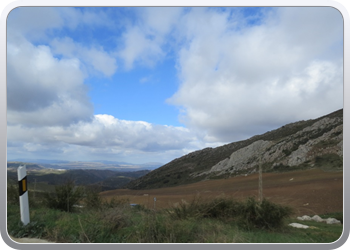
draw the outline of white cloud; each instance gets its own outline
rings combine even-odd
[[[315,118],[342,107],[343,80],[342,55],[341,45],[343,28],[340,14],[333,8],[278,8],[271,11],[258,13],[254,18],[261,18],[252,26],[238,9],[232,11],[202,8],[187,9],[175,8],[150,8],[139,10],[140,18],[126,28],[120,39],[124,46],[117,49],[116,55],[123,60],[127,69],[131,69],[137,65],[154,66],[170,54],[177,59],[178,76],[181,83],[178,90],[167,102],[181,108],[180,118],[187,128],[151,124],[144,121],[125,121],[106,114],[93,116],[93,107],[89,99],[84,82],[88,76],[98,73],[110,78],[117,70],[117,60],[98,44],[80,44],[68,37],[48,40],[48,31],[68,27],[73,30],[82,25],[107,25],[107,18],[104,14],[68,8],[46,8],[46,13],[41,15],[43,9],[32,8],[30,13],[19,9],[10,16],[7,47],[8,146],[13,154],[27,154],[31,152],[56,157],[63,154],[76,159],[124,158],[132,162],[143,162],[156,159],[165,162],[194,150],[246,138],[296,120]],[[48,45],[34,45],[33,41],[46,40]],[[144,77],[141,82],[148,81]]]
[[[163,35],[167,35],[174,27],[181,16],[183,11],[183,8],[177,7],[156,7],[154,8],[145,8],[144,7],[143,12],[140,13],[142,19],[143,27],[149,31],[150,32],[152,31],[158,34]]]
[[[169,161],[173,155],[177,157],[185,152],[198,149],[196,144],[197,138],[187,128],[152,124],[142,121],[132,121],[120,120],[110,115],[95,115],[91,122],[79,122],[65,127],[59,126],[33,127],[28,127],[20,125],[13,125],[8,127],[8,137],[11,138],[11,144],[15,145],[18,151],[21,147],[24,152],[33,152],[40,153],[53,149],[59,154],[70,152],[91,157],[101,157],[101,155],[112,158],[117,155],[125,157],[139,157],[142,155],[150,160],[152,156],[157,156],[164,161]]]
[[[76,8],[64,7],[18,7],[10,12],[7,23],[8,31],[20,34],[30,40],[47,39],[47,32],[50,32],[55,29],[57,30],[66,27],[74,30],[81,25],[88,25],[94,27],[104,26],[112,28],[113,22],[103,11],[90,10],[87,7],[84,11]]]
[[[80,58],[87,67],[91,75],[95,70],[103,74],[108,77],[112,76],[117,70],[117,65],[116,60],[113,56],[109,54],[101,47],[96,47],[88,48],[80,44],[76,43],[69,37],[66,37],[62,39],[53,39],[50,44],[55,54],[62,55],[65,57],[71,58],[73,57]]]
[[[69,8],[32,8],[19,8],[10,13],[8,21],[7,38],[7,118],[8,124],[21,124],[27,126],[49,126],[58,125],[67,126],[80,120],[87,121],[91,119],[93,114],[93,107],[88,96],[88,90],[84,82],[89,75],[99,72],[108,77],[114,74],[117,68],[116,59],[111,56],[100,46],[92,46],[88,48],[76,43],[71,38],[55,39],[47,45],[39,45],[44,44],[36,41],[48,41],[48,34],[54,29],[61,29],[69,23],[71,28],[87,24],[91,25],[95,16],[97,21],[93,25],[103,25],[106,21],[105,15]]]
[[[338,45],[342,38],[342,21],[340,13],[331,8],[282,8],[270,13],[267,20],[262,20],[261,24],[250,27],[244,25],[244,29],[227,29],[230,25],[228,17],[217,12],[200,9],[190,13],[186,17],[186,26],[183,22],[184,32],[190,38],[179,54],[178,66],[182,82],[180,88],[168,101],[183,108],[181,119],[190,128],[205,131],[210,140],[227,142],[248,137],[296,120],[315,118],[333,111],[342,107],[342,56],[334,57],[330,56],[333,47]]]
[[[86,25],[95,27],[102,26],[106,26],[111,27],[113,24],[113,20],[109,19],[106,13],[101,10],[94,8],[86,8],[83,10],[75,8],[72,8],[62,7],[60,8],[54,8],[60,15],[64,22],[69,28],[73,30],[77,28],[78,26],[82,25]]]
[[[47,7],[42,7],[38,8],[34,7],[18,7],[10,12],[9,16],[7,21],[8,35],[12,35],[12,33],[16,33],[31,39],[38,40],[36,39],[41,39],[46,38],[45,31],[49,29],[55,29],[60,28],[64,25],[64,21],[59,14],[55,8]]]
[[[140,28],[134,27],[127,31],[124,35],[125,44],[125,48],[117,54],[125,61],[125,69],[131,69],[136,61],[141,63],[143,65],[152,66],[164,56],[164,53],[161,48],[161,43],[157,42],[155,38],[147,38]]]
[[[118,52],[118,56],[125,62],[125,68],[129,70],[133,68],[135,63],[143,66],[152,67],[154,66],[165,57],[168,51],[164,47],[172,41],[167,39],[171,38],[168,33],[173,30],[183,10],[182,8],[166,7],[157,7],[155,8],[144,8],[137,12],[140,16],[140,20],[134,25],[129,25],[124,33],[122,38],[124,45]]]
[[[25,40],[19,44],[14,43],[9,39],[8,46],[12,49],[8,50],[7,65],[7,110],[8,108],[7,118],[9,124],[18,123],[22,124],[43,126],[56,124],[67,125],[73,122],[90,119],[93,110],[87,95],[87,90],[83,83],[84,81],[84,76],[80,68],[80,61],[76,58],[60,60],[54,57],[49,47],[45,46],[35,46]]]

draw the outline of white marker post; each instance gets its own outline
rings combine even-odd
[[[30,222],[29,209],[28,195],[27,182],[26,166],[25,165],[23,166],[19,166],[17,170],[18,175],[19,191],[20,211],[21,216],[21,220],[24,225],[26,225]]]

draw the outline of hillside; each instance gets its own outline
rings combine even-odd
[[[176,159],[161,167],[136,180],[130,182],[124,187],[131,189],[150,189],[175,186],[192,183],[208,179],[225,178],[240,175],[248,175],[257,172],[259,163],[263,166],[263,172],[287,171],[300,169],[317,168],[336,170],[342,169],[343,162],[342,158],[343,154],[343,110],[341,109],[325,116],[315,119],[288,124],[282,127],[248,139],[232,143],[215,148],[206,148],[202,150],[196,151]]]
[[[45,169],[46,168],[41,165],[33,163],[15,162],[8,162],[7,165],[7,170],[12,171],[17,171],[17,168],[21,165],[26,165],[27,172],[28,171],[36,171]]]
[[[7,179],[11,184],[17,183],[17,169],[19,165],[26,165],[27,171],[27,178],[29,185],[36,184],[45,184],[44,187],[50,186],[61,185],[69,179],[74,180],[76,185],[80,185],[87,186],[91,185],[99,187],[101,191],[119,188],[123,186],[132,180],[136,179],[150,172],[149,170],[129,171],[125,172],[108,170],[102,169],[103,170],[91,169],[77,169],[65,170],[47,169],[39,165],[19,162],[8,162]]]
[[[263,174],[263,194],[265,198],[278,204],[287,205],[293,207],[295,212],[299,216],[312,213],[320,214],[343,211],[343,172],[339,171],[326,172],[319,169],[311,169],[309,170],[299,170],[286,172],[266,173]],[[153,198],[156,197],[156,208],[170,208],[185,201],[191,203],[196,198],[202,200],[211,200],[220,197],[231,197],[237,200],[244,200],[248,197],[258,197],[258,184],[259,174],[255,173],[248,176],[238,176],[233,178],[209,180],[180,186],[155,189],[141,190],[119,189],[102,192],[100,194],[102,198],[108,200],[114,197],[121,197],[129,199],[131,203],[141,204],[148,208],[153,208],[154,204]]]

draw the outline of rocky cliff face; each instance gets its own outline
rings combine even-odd
[[[343,155],[343,119],[340,117],[330,118],[326,117],[301,130],[296,133],[276,141],[270,141],[260,140],[256,141],[251,144],[232,153],[229,158],[224,159],[216,164],[208,171],[200,173],[192,174],[193,177],[213,174],[217,176],[236,173],[249,174],[257,171],[259,164],[264,165],[264,171],[273,170],[279,166],[284,166],[284,168],[292,168],[304,164],[303,167],[313,167],[322,157],[326,157],[330,161],[338,159],[333,168],[339,168],[343,167],[340,163]]]
[[[342,169],[343,163],[343,110],[339,110],[330,114],[313,120],[301,121],[285,125],[278,129],[254,136],[246,140],[235,142],[215,148],[207,148],[193,152],[182,157],[178,158],[140,178],[129,183],[125,188],[136,189],[141,189],[158,188],[186,184],[213,178],[223,178],[232,177],[238,175],[247,175],[257,172],[260,164],[265,172],[272,171],[289,171],[295,169],[303,169],[316,167],[331,170],[338,170]]]

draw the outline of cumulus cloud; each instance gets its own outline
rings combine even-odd
[[[80,61],[76,58],[60,60],[54,57],[49,47],[45,46],[35,46],[25,40],[20,44],[16,44],[9,41],[8,44],[7,71],[7,118],[9,124],[17,123],[40,126],[57,124],[66,125],[77,121],[90,119],[93,109],[87,95],[87,88],[83,85],[84,76],[80,68]]]
[[[95,17],[96,25],[106,23],[104,15],[70,8],[36,8],[19,8],[12,11],[9,16],[7,31],[7,114],[8,124],[20,124],[30,126],[51,126],[58,125],[67,126],[72,123],[91,120],[93,115],[93,107],[88,96],[88,90],[84,82],[89,75],[99,72],[104,76],[109,77],[116,72],[116,59],[111,56],[100,46],[87,47],[77,43],[69,38],[55,39],[48,44],[44,43],[49,37],[50,30],[54,29],[58,30],[68,26],[72,29],[78,26],[87,24],[91,25]]]
[[[163,59],[166,55],[168,51],[165,47],[170,41],[165,38],[170,38],[169,32],[173,30],[178,19],[184,9],[175,7],[157,7],[155,8],[145,8],[138,11],[139,19],[135,25],[129,25],[124,33],[122,38],[124,46],[117,52],[119,57],[125,62],[125,68],[129,70],[133,68],[135,63],[142,64],[140,65],[151,67]]]
[[[90,11],[68,8],[29,8],[16,10],[9,16],[7,40],[7,92],[8,146],[12,155],[36,153],[52,157],[64,154],[80,160],[118,157],[133,162],[156,159],[165,162],[189,152],[209,146],[215,147],[224,143],[246,138],[297,120],[315,118],[342,107],[343,81],[342,40],[343,29],[341,14],[333,8],[276,8],[258,12],[248,18],[240,9],[200,8],[185,9],[179,8],[148,8],[135,10],[138,17],[127,25],[118,39],[121,45],[117,45],[113,54],[98,44],[77,42],[67,36],[49,40],[50,31],[65,28],[73,30],[83,25],[108,25],[108,17],[102,12]],[[179,88],[167,102],[180,108],[180,117],[186,128],[152,124],[145,121],[125,121],[107,114],[93,115],[93,109],[84,80],[97,73],[104,77],[110,77],[117,71],[117,59],[121,59],[126,69],[131,70],[137,65],[154,66],[168,56],[175,57],[178,72]],[[144,77],[141,82],[149,80]]]
[[[105,26],[110,27],[113,25],[113,21],[102,11],[97,10],[93,8],[87,8],[83,10],[75,8],[61,7],[19,7],[13,10],[12,10],[7,19],[7,27],[10,35],[14,33],[25,37],[30,40],[45,40],[49,38],[47,32],[52,32],[52,30],[59,30],[66,27],[74,31],[77,27],[87,25],[97,27]]]
[[[84,10],[76,8],[73,8],[61,7],[59,8],[54,8],[60,15],[66,26],[73,30],[80,26],[88,25],[89,26],[98,27],[105,26],[109,27],[113,27],[114,21],[110,19],[106,13],[102,10],[98,8],[84,8]]]
[[[131,69],[135,61],[139,62],[143,65],[154,66],[156,61],[159,61],[164,55],[164,53],[160,47],[160,44],[157,43],[156,38],[149,37],[149,38],[142,34],[141,29],[137,27],[133,27],[124,34],[123,38],[125,41],[126,46],[123,50],[119,52],[119,56],[124,60],[126,69]]]
[[[56,148],[56,152],[61,153],[64,151],[80,151],[80,153],[105,155],[110,157],[116,154],[127,156],[134,155],[134,156],[142,154],[159,155],[160,159],[166,160],[170,160],[169,155],[181,155],[185,152],[197,149],[195,143],[197,139],[188,129],[181,127],[177,127],[151,124],[143,121],[134,121],[120,120],[110,115],[95,115],[91,122],[79,122],[65,127],[61,126],[31,127],[27,127],[20,125],[9,126],[8,131],[8,135],[11,139],[11,143],[17,145],[19,142],[24,151],[37,152],[49,151]]]
[[[315,118],[342,107],[342,56],[335,58],[330,56],[333,47],[342,41],[342,19],[339,12],[331,8],[280,8],[268,14],[266,19],[262,20],[260,24],[239,29],[239,25],[234,29],[227,29],[230,25],[230,18],[215,11],[198,10],[194,13],[189,13],[186,17],[186,21],[189,25],[182,25],[187,33],[191,34],[186,47],[182,48],[179,54],[178,68],[182,82],[180,88],[168,101],[183,108],[181,119],[189,127],[206,131],[209,139],[216,141],[230,141],[247,137],[287,123],[301,119]]]
[[[30,39],[36,40],[46,38],[45,31],[49,29],[55,29],[60,28],[64,25],[64,21],[61,16],[57,9],[49,7],[42,7],[38,8],[34,7],[19,7],[13,10],[12,10],[8,17],[7,21],[7,25],[8,35],[11,38],[12,35],[19,34]]]
[[[87,67],[99,72],[103,74],[108,77],[112,76],[116,72],[117,66],[116,60],[113,56],[108,53],[101,47],[96,47],[88,48],[80,44],[76,43],[70,37],[66,37],[62,39],[54,39],[50,44],[55,54],[62,55],[65,57],[72,58],[76,57],[81,59]]]

